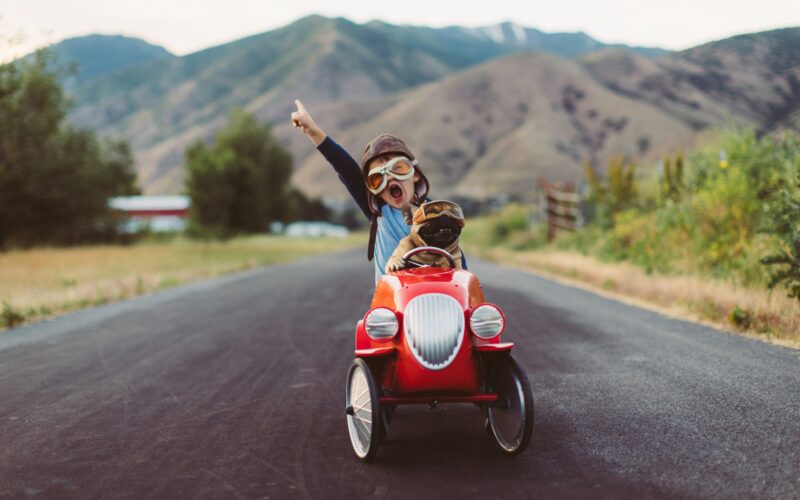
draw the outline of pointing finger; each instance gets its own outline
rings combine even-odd
[[[295,99],[295,103],[299,112],[303,113],[307,113],[307,111],[303,104],[299,99]]]

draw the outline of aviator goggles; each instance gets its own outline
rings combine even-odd
[[[453,202],[445,200],[438,200],[424,203],[414,212],[413,223],[420,223],[424,221],[444,215],[449,215],[463,224],[464,217],[463,212],[460,206]]]
[[[400,156],[391,159],[383,165],[369,170],[366,180],[367,189],[372,193],[376,195],[382,191],[388,183],[388,176],[390,175],[396,179],[401,180],[406,180],[412,178],[415,172],[416,160],[411,160],[404,156]]]

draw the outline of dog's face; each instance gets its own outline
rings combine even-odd
[[[458,220],[446,214],[415,224],[413,228],[424,242],[428,245],[444,249],[450,246],[459,239],[461,231],[461,226]]]

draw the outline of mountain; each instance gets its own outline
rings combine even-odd
[[[104,35],[95,34],[67,39],[49,47],[57,56],[59,63],[65,65],[75,64],[77,71],[70,84],[78,85],[92,79],[119,69],[149,61],[170,59],[175,56],[162,47],[150,44],[140,39],[116,35]]]
[[[738,36],[675,53],[602,44],[581,33],[548,34],[509,23],[485,28],[397,26],[376,21],[360,25],[341,18],[310,16],[288,26],[185,56],[145,61],[91,79],[72,91],[77,104],[71,115],[72,122],[131,140],[142,184],[151,193],[175,193],[182,188],[183,151],[193,139],[209,140],[224,123],[231,107],[242,107],[275,125],[275,134],[293,150],[296,167],[294,181],[310,194],[345,199],[339,182],[305,138],[287,123],[295,97],[301,97],[319,124],[356,155],[370,138],[385,130],[405,137],[418,156],[438,195],[460,194],[480,197],[528,191],[539,177],[570,180],[580,176],[583,159],[602,165],[610,155],[621,154],[648,160],[691,145],[702,130],[720,125],[745,124],[764,130],[798,130],[800,115],[800,29],[794,28]]]
[[[130,138],[140,161],[142,179],[148,190],[170,192],[180,188],[180,168],[184,147],[197,137],[208,138],[223,124],[231,107],[244,107],[263,120],[275,121],[289,115],[294,95],[306,96],[309,105],[349,98],[380,97],[436,79],[455,70],[500,54],[503,49],[476,38],[461,35],[459,43],[440,43],[427,36],[409,37],[376,24],[358,25],[345,20],[311,16],[286,27],[167,61],[155,61],[122,70],[90,82],[75,92],[76,108],[70,117],[77,124]]]
[[[683,54],[686,59],[707,70],[710,82],[713,93],[730,95],[729,105],[741,108],[737,103],[744,102],[744,108],[753,113],[756,121],[765,129],[786,125],[800,109],[800,28],[785,28],[762,33],[746,34],[691,49]],[[717,88],[712,87],[717,82]]]
[[[792,48],[800,46],[800,29],[795,28],[734,37],[655,59],[621,49],[608,49],[570,60],[539,53],[509,56],[485,63],[407,92],[394,101],[386,101],[383,110],[354,125],[341,126],[334,118],[347,112],[348,102],[320,110],[318,122],[327,126],[326,130],[349,150],[357,152],[376,133],[386,131],[403,136],[420,159],[438,197],[456,194],[484,197],[504,193],[519,194],[534,187],[537,178],[576,179],[582,175],[581,162],[586,159],[599,166],[614,154],[651,161],[666,152],[691,147],[701,130],[718,126],[745,125],[764,130],[800,130],[800,53]],[[304,144],[295,142],[295,156],[301,160],[295,173],[296,183],[312,194],[330,196],[341,190],[323,159]],[[276,129],[283,137],[292,134],[287,124]]]
[[[742,35],[706,44],[658,59],[647,59],[628,52],[606,51],[587,56],[585,62],[592,75],[609,88],[620,94],[634,99],[647,101],[667,113],[677,116],[697,130],[713,125],[729,123],[744,123],[766,130],[773,128],[799,109],[800,85],[800,28],[789,28],[753,34]]]
[[[108,134],[127,137],[132,143],[138,163],[141,180],[149,192],[177,192],[181,187],[183,149],[195,138],[209,139],[224,122],[231,107],[244,107],[263,120],[281,123],[292,109],[293,98],[300,95],[311,109],[323,109],[330,103],[349,102],[347,110],[340,107],[335,121],[343,127],[350,127],[381,111],[386,104],[400,100],[402,93],[474,65],[512,53],[537,49],[570,56],[599,50],[607,46],[583,34],[549,34],[507,23],[485,29],[397,26],[377,21],[361,25],[341,18],[310,16],[285,27],[184,56],[147,61],[93,79],[73,90],[76,106],[70,117],[73,122]]]
[[[350,151],[358,152],[373,135],[386,131],[403,137],[418,157],[422,168],[431,182],[436,196],[464,195],[482,197],[503,193],[518,193],[535,188],[538,178],[575,179],[582,175],[582,158],[598,163],[614,153],[633,157],[660,153],[662,147],[678,147],[692,140],[695,131],[688,124],[646,102],[615,93],[596,80],[581,62],[542,53],[527,53],[504,57],[463,71],[408,92],[367,119],[353,126],[340,127],[332,117],[342,112],[347,105],[321,110],[317,119],[333,137]],[[302,159],[295,172],[295,182],[310,194],[326,196],[342,191],[323,158],[308,147],[295,154]],[[290,134],[289,125],[279,125],[278,135]]]
[[[482,37],[503,45],[529,51],[542,51],[566,57],[576,57],[607,48],[624,48],[643,55],[654,57],[665,55],[670,52],[659,48],[629,46],[618,44],[606,44],[598,41],[583,32],[546,33],[536,29],[519,25],[511,22],[505,22],[497,25],[478,28],[454,28],[478,37]]]

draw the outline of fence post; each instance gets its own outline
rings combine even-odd
[[[582,215],[580,211],[580,194],[574,191],[574,187],[570,184],[562,185],[547,185],[546,200],[548,220],[548,241],[552,241],[557,234],[558,230],[574,231],[582,222]],[[561,190],[559,186],[564,186]]]

